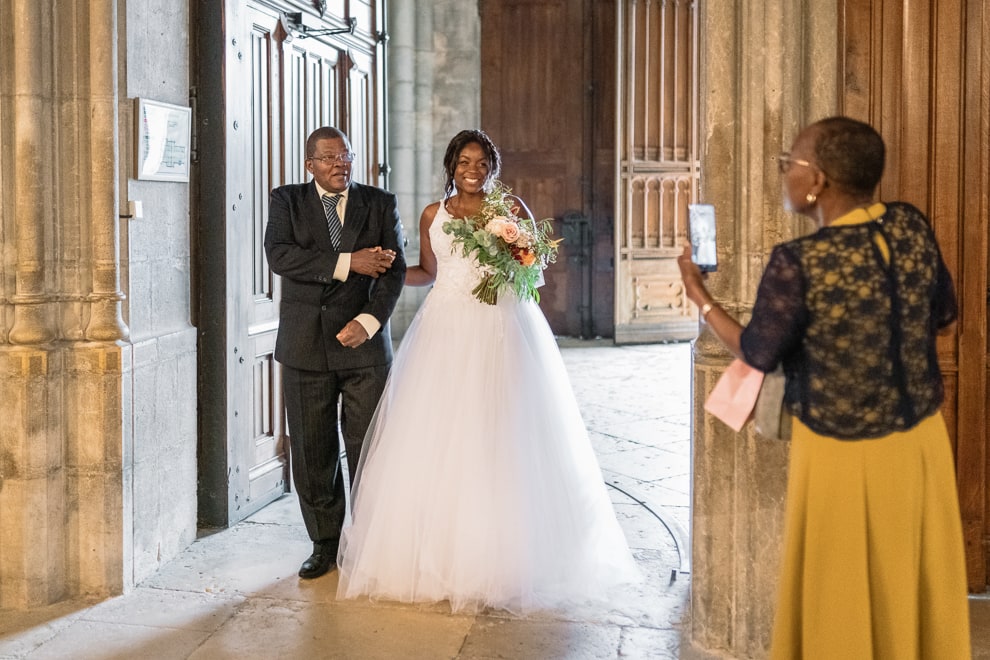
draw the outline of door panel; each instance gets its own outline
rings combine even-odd
[[[696,311],[684,295],[676,262],[687,234],[688,204],[698,201],[700,186],[700,166],[697,135],[697,4],[688,0],[654,3],[618,2],[617,22],[621,35],[618,100],[619,133],[618,144],[619,174],[615,237],[617,247],[616,280],[616,343],[657,341],[693,338],[697,333]]]
[[[293,40],[285,49],[285,82],[282,99],[284,131],[281,144],[285,154],[284,183],[308,181],[308,174],[305,169],[305,141],[309,134],[319,126],[328,125],[342,127],[340,108],[340,52],[314,40]]]
[[[547,269],[545,286],[541,290],[541,307],[555,333],[575,336],[587,333],[590,307],[583,290],[587,285],[586,272],[590,266],[588,235],[581,227],[590,220],[591,208],[589,132],[592,119],[586,105],[592,93],[589,65],[591,56],[590,38],[586,34],[586,2],[573,0],[487,0],[481,3],[482,127],[499,147],[503,160],[501,180],[521,197],[537,218],[552,217],[555,237],[564,237],[557,263]],[[575,219],[565,225],[565,215]],[[452,127],[451,136],[462,127]]]
[[[872,123],[884,137],[888,148],[888,164],[880,188],[880,199],[910,201],[929,215],[957,290],[961,315],[951,334],[939,338],[938,351],[946,388],[944,412],[954,445],[970,591],[986,591],[989,530],[987,476],[988,444],[987,277],[988,220],[990,124],[987,82],[990,78],[990,16],[982,0],[947,0],[937,3],[904,3],[899,0],[841,0],[841,91],[840,106],[844,113]]]
[[[378,151],[377,126],[378,122],[375,99],[375,58],[369,54],[350,52],[349,56],[350,64],[347,74],[347,112],[348,134],[355,148],[356,157],[353,166],[353,171],[355,180],[372,185],[380,185],[378,181]]]
[[[230,479],[232,518],[238,520],[251,514],[283,494],[287,486],[287,444],[281,440],[281,390],[273,355],[278,321],[278,293],[274,277],[264,257],[263,239],[268,217],[268,193],[273,187],[281,156],[277,136],[280,48],[283,35],[276,12],[249,7],[247,13],[250,26],[250,84],[245,86],[249,127],[242,133],[248,137],[241,147],[250,154],[246,162],[231,162],[227,169],[235,178],[250,180],[250,187],[237,195],[244,208],[233,204],[228,221],[228,240],[229,298],[232,303],[228,308],[232,344],[229,390],[234,414],[230,447],[232,469]]]

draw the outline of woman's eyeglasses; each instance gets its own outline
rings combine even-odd
[[[778,158],[778,169],[781,174],[787,173],[793,165],[798,165],[808,167],[813,167],[812,163],[806,160],[792,157],[789,152],[782,152]]]
[[[309,160],[313,160],[318,161],[328,166],[337,163],[352,163],[356,154],[352,152],[342,152],[344,153],[333,154],[317,157],[309,157]]]

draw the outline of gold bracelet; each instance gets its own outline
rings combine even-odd
[[[711,303],[705,303],[701,308],[701,315],[703,319],[707,322],[707,317],[709,314],[716,306]]]

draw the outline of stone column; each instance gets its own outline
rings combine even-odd
[[[89,307],[84,339],[66,346],[63,381],[67,487],[69,499],[77,503],[66,515],[68,590],[74,596],[103,597],[121,592],[126,581],[124,577],[123,481],[122,474],[124,374],[127,354],[121,341],[129,335],[121,314],[120,268],[118,105],[118,3],[114,0],[80,0],[75,7],[76,22],[60,26],[65,33],[71,31],[76,48],[61,51],[61,68],[69,73],[58,89],[60,107],[76,109],[63,115],[60,122],[76,132],[79,156],[73,172],[60,177],[67,191],[75,184],[79,231],[77,249],[83,256],[81,286],[89,289],[80,292]]]
[[[0,77],[0,161],[5,179],[10,172],[12,185],[0,187],[0,207],[13,213],[1,217],[2,300],[13,312],[0,318],[13,322],[0,349],[0,399],[6,423],[0,435],[0,607],[38,607],[70,597],[119,593],[123,587],[122,458],[124,345],[119,341],[128,335],[121,317],[118,205],[117,48],[116,0],[69,0],[57,3],[11,0],[0,23],[0,51],[12,74]]]
[[[12,214],[0,216],[4,278],[0,283],[0,290],[11,314],[4,314],[3,321],[13,323],[0,334],[10,342],[0,345],[0,400],[4,419],[0,440],[0,608],[43,605],[59,599],[64,595],[65,562],[63,457],[57,410],[61,401],[58,383],[61,357],[50,350],[55,334],[50,293],[52,265],[47,245],[53,226],[51,162],[59,155],[54,151],[51,94],[53,80],[50,55],[38,45],[45,43],[53,22],[52,4],[17,0],[4,12],[5,24],[0,24],[0,42],[4,62],[11,66],[0,79],[2,121],[0,125],[0,164],[12,185],[2,187],[0,207]]]
[[[765,262],[774,244],[809,230],[806,223],[783,212],[775,156],[787,148],[801,126],[834,112],[837,98],[837,20],[835,3],[793,3],[788,0],[750,0],[735,2],[708,2],[701,5],[702,200],[716,205],[720,271],[709,278],[710,289],[720,304],[743,323],[747,321]],[[781,543],[788,444],[757,437],[749,426],[738,434],[704,412],[702,404],[731,357],[705,326],[694,346],[692,553],[693,570],[689,637],[694,650],[713,651],[741,658],[763,658],[769,649]]]
[[[388,188],[397,195],[397,203],[406,241],[406,258],[409,263],[417,264],[419,227],[418,220],[421,208],[416,193],[416,144],[418,135],[415,110],[416,76],[418,57],[416,48],[418,5],[417,0],[390,0],[387,5],[389,38],[387,51],[388,63],[388,94],[389,110],[388,117],[390,178]],[[412,287],[406,287],[391,319],[391,329],[394,337],[402,337],[423,297]]]
[[[390,107],[388,116],[390,175],[390,188],[398,197],[399,210],[410,245],[414,247],[418,229],[416,220],[421,209],[417,208],[416,187],[416,140],[417,134],[415,101],[417,61],[415,20],[419,13],[416,0],[391,0],[388,4],[389,39],[388,44],[388,96]]]
[[[12,325],[3,334],[10,343],[0,346],[0,398],[3,402],[4,423],[0,431],[0,607],[39,605],[59,600],[64,592],[64,477],[58,417],[43,414],[59,407],[59,356],[50,352],[50,343],[55,336],[48,289],[53,268],[45,242],[52,232],[52,166],[58,155],[52,147],[51,59],[40,46],[52,24],[51,4],[16,0],[5,15],[11,22],[0,27],[4,61],[12,64],[9,77],[5,74],[0,85],[3,112],[2,143],[13,147],[3,155],[3,170],[13,173],[11,185],[3,188],[3,217],[3,270],[6,275],[2,289],[13,315],[3,315]]]
[[[51,24],[50,7],[42,2],[14,2],[13,22],[10,34],[13,66],[11,103],[14,126],[12,138],[14,167],[13,204],[16,240],[15,291],[13,298],[14,320],[9,335],[10,343],[22,345],[43,343],[54,339],[49,302],[46,296],[46,273],[45,228],[51,226],[51,162],[57,155],[52,146],[51,100],[52,76],[49,67],[50,59],[38,52],[38,44],[45,26]]]
[[[416,54],[414,106],[416,133],[416,169],[417,213],[429,203],[438,199],[440,177],[438,173],[442,167],[443,150],[446,145],[436,134],[438,130],[434,114],[434,98],[438,91],[435,87],[435,72],[450,55],[441,34],[447,26],[436,22],[437,7],[429,0],[417,0],[417,13],[415,43]]]
[[[88,134],[90,150],[88,173],[92,193],[90,197],[91,244],[93,259],[90,321],[86,330],[86,339],[98,341],[113,341],[127,338],[128,332],[121,315],[120,266],[120,236],[118,206],[119,192],[118,180],[117,46],[116,2],[112,0],[91,0],[89,7],[88,61],[89,93],[86,104],[91,121]]]

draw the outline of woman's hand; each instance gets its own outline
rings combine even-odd
[[[715,302],[705,286],[705,276],[691,258],[691,245],[687,243],[683,252],[677,259],[687,297],[702,310],[703,319],[718,338],[735,357],[743,358],[740,343],[740,338],[743,330],[742,326]]]
[[[692,260],[692,249],[690,243],[686,243],[682,254],[678,256],[677,261],[687,297],[699,307],[706,303],[712,302],[712,298],[705,286],[705,276]]]

